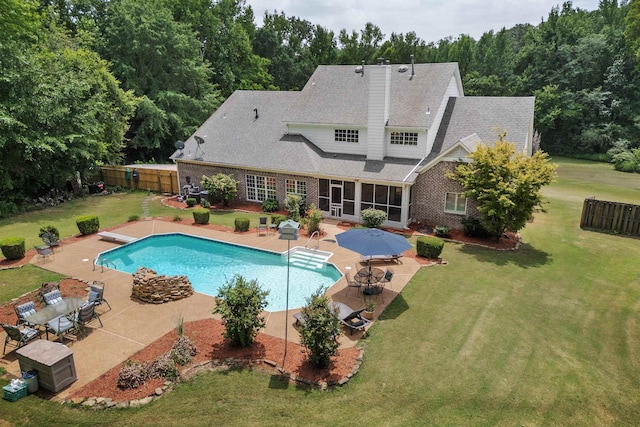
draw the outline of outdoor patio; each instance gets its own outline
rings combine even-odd
[[[73,352],[78,379],[75,383],[58,393],[56,397],[62,400],[84,385],[130,357],[136,352],[175,328],[179,317],[186,322],[212,317],[214,298],[197,292],[188,298],[163,304],[149,304],[131,299],[132,275],[105,268],[94,267],[93,261],[99,253],[114,247],[118,244],[101,240],[98,235],[93,235],[65,245],[63,250],[56,252],[54,259],[47,259],[45,263],[36,254],[31,262],[50,270],[89,282],[97,280],[105,283],[105,296],[113,310],[99,309],[104,328],[93,328],[86,338],[72,342],[69,346]],[[279,239],[277,233],[257,235],[255,230],[245,233],[218,231],[207,227],[184,225],[164,220],[142,220],[126,224],[112,231],[137,238],[153,234],[180,232],[280,252],[287,251],[287,242]],[[375,319],[402,289],[421,266],[413,258],[403,257],[401,263],[389,262],[375,264],[383,268],[387,265],[394,269],[393,283],[385,288],[383,298],[377,297]],[[359,267],[360,255],[337,245],[335,235],[345,231],[336,226],[336,222],[324,221],[321,227],[326,233],[320,240],[319,250],[335,253],[330,259],[343,273],[348,265],[353,273]],[[288,319],[283,311],[267,313],[267,324],[262,333],[285,339],[285,322],[289,322],[288,333],[289,342],[299,343],[299,335],[295,328],[293,314],[299,310],[289,310]],[[356,309],[364,307],[362,294],[351,290],[346,297],[346,281],[344,277],[326,292],[333,300],[343,302]],[[20,376],[20,370],[15,351],[9,351],[0,361],[10,374]],[[341,349],[354,346],[363,334],[356,331],[351,335],[343,328],[340,338]],[[290,246],[304,246],[307,242],[307,237],[301,237]],[[315,248],[316,240],[308,246]]]

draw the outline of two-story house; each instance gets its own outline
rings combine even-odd
[[[516,144],[519,151],[532,155],[534,97],[465,97],[457,63],[442,63],[391,65],[381,60],[377,65],[359,66],[319,66],[301,91],[291,92],[269,91],[235,91],[225,102],[171,157],[177,164],[179,182],[184,185],[187,175],[198,183],[202,176],[219,173],[232,174],[239,183],[238,194],[243,201],[261,202],[268,198],[275,198],[283,205],[287,193],[299,194],[323,211],[325,217],[360,222],[362,210],[373,207],[387,212],[386,226],[402,228],[413,222],[461,228],[460,219],[466,215],[478,215],[472,202],[462,197],[460,185],[444,177],[460,161],[469,161],[468,154],[480,143],[492,144],[501,132],[507,132],[507,140]]]

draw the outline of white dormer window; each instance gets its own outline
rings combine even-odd
[[[395,145],[404,145],[417,146],[418,142],[418,133],[414,132],[391,132],[390,137],[390,144]]]
[[[335,129],[335,142],[340,142],[359,143],[359,131],[350,129]]]

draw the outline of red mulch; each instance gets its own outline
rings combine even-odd
[[[213,360],[223,361],[229,358],[249,360],[263,359],[274,362],[281,368],[284,355],[284,340],[259,333],[253,346],[246,348],[233,348],[222,337],[224,329],[220,321],[213,319],[204,319],[185,323],[185,334],[195,343],[199,351],[192,361],[190,366]],[[314,368],[308,361],[302,347],[289,341],[284,368],[285,372],[312,382],[337,382],[353,371],[361,352],[356,347],[340,350],[338,356],[334,357],[332,366],[326,369]],[[152,395],[157,387],[161,387],[165,380],[159,379],[146,380],[145,384],[135,389],[121,389],[116,386],[119,372],[126,363],[122,363],[94,380],[75,392],[70,398],[104,397],[119,401],[137,399]],[[133,355],[129,360],[141,362],[151,362],[170,349],[177,337],[177,333],[172,331]],[[265,362],[257,368],[279,372]]]

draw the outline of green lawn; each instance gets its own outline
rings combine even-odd
[[[502,252],[448,243],[442,255],[448,265],[423,268],[383,314],[363,343],[367,350],[360,371],[347,385],[328,392],[309,391],[260,372],[241,370],[224,373],[205,373],[179,386],[170,395],[143,408],[100,412],[99,417],[87,410],[67,408],[30,396],[14,403],[0,401],[0,417],[17,425],[37,424],[172,425],[180,426],[219,425],[449,425],[453,426],[538,425],[638,425],[640,413],[640,239],[581,230],[578,225],[584,197],[639,203],[640,199],[640,175],[616,173],[610,165],[557,158],[559,179],[545,190],[547,213],[538,213],[522,232],[524,244],[519,252]]]

